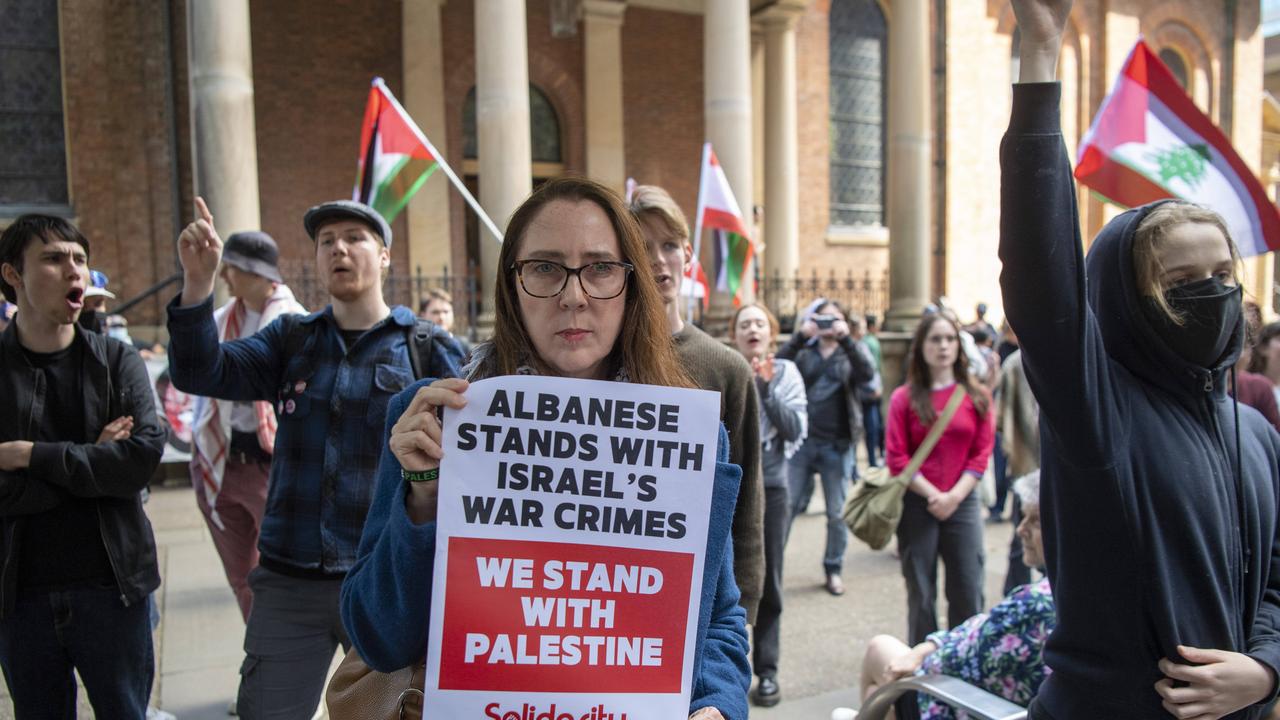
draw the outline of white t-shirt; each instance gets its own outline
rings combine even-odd
[[[231,426],[234,431],[247,432],[257,432],[258,424],[256,412],[251,402],[235,402],[232,407],[231,420]],[[246,309],[244,327],[240,337],[245,337],[258,331],[261,320],[261,313]]]

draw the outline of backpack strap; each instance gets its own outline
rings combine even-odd
[[[452,377],[455,373],[441,366],[439,361],[446,349],[444,346],[453,341],[449,334],[431,321],[424,318],[415,318],[415,324],[408,329],[409,353],[412,373],[415,379]],[[437,348],[437,344],[443,347]]]
[[[284,340],[283,351],[284,362],[287,363],[292,358],[300,354],[310,334],[310,329],[300,322],[302,315],[292,314],[285,314],[280,316],[280,322],[282,323]]]

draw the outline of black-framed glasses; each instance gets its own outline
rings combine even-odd
[[[567,286],[570,277],[576,275],[583,291],[588,297],[601,300],[611,299],[621,294],[625,289],[628,277],[634,270],[634,265],[625,262],[611,261],[597,261],[573,269],[555,261],[538,259],[527,259],[513,262],[510,269],[515,271],[521,286],[528,295],[539,298],[557,297]]]

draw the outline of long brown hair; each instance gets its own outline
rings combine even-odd
[[[521,363],[533,363],[541,373],[550,371],[534,349],[521,315],[517,294],[520,290],[512,266],[518,258],[521,244],[528,227],[546,205],[559,200],[574,202],[590,201],[600,207],[609,219],[618,240],[623,261],[635,266],[626,288],[622,329],[607,362],[611,373],[623,368],[632,382],[675,387],[695,387],[683,369],[675,350],[670,328],[652,271],[641,229],[619,196],[602,184],[580,177],[561,177],[549,181],[533,192],[511,217],[499,255],[495,291],[495,325],[493,337],[493,374],[514,374]]]
[[[958,349],[953,366],[953,373],[956,380],[965,390],[980,415],[985,416],[990,402],[985,392],[971,376],[969,370],[969,362],[960,339],[961,328],[955,320],[941,313],[924,315],[914,333],[910,349],[910,360],[907,370],[907,381],[912,409],[923,425],[931,425],[938,417],[933,405],[931,395],[932,377],[924,356],[924,344],[931,328],[936,322],[944,321],[951,325],[957,336]]]

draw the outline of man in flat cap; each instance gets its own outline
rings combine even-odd
[[[277,428],[273,402],[260,400],[236,402],[195,395],[191,476],[197,500],[243,617],[247,623],[253,601],[248,582],[249,572],[258,565],[258,542],[267,496],[268,482]],[[307,313],[279,274],[277,244],[267,233],[253,231],[231,234],[224,245],[219,275],[227,285],[231,300],[212,314],[220,343],[250,337],[282,315]]]
[[[234,247],[224,245],[214,227],[214,218],[202,200],[197,199],[198,218],[179,237],[179,254],[184,270],[184,290],[168,307],[172,381],[180,390],[230,401],[272,401],[278,422],[266,507],[258,543],[259,565],[247,576],[253,604],[248,618],[237,710],[243,718],[311,718],[318,704],[336,645],[350,646],[338,612],[342,579],[353,564],[372,494],[388,400],[420,375],[438,377],[457,375],[461,349],[442,331],[420,329],[410,308],[386,305],[381,289],[390,265],[391,229],[381,215],[365,204],[340,200],[313,207],[305,214],[304,227],[315,243],[316,270],[330,297],[330,305],[305,317],[283,315],[250,337],[220,342],[211,296],[218,265]]]

